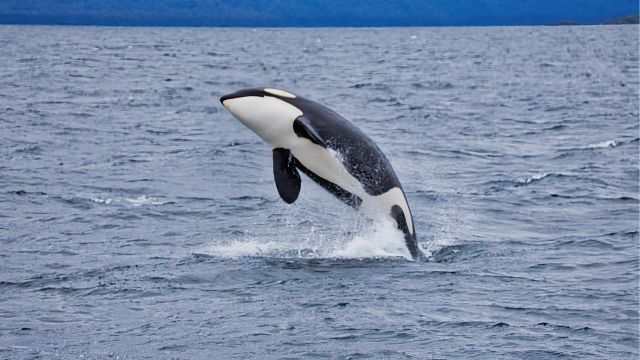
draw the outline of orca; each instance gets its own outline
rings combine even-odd
[[[273,157],[273,170],[277,191],[283,200],[290,204],[296,201],[301,188],[301,178],[298,170],[349,206],[370,214],[385,214],[392,218],[404,235],[405,243],[413,259],[424,258],[417,244],[414,224],[409,205],[399,180],[386,156],[368,136],[346,119],[326,106],[286,91],[273,88],[249,88],[220,97],[220,101],[237,119],[271,146]]]

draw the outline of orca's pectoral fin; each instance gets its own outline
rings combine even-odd
[[[288,149],[276,148],[273,151],[273,167],[274,177],[277,189],[280,196],[286,203],[291,204],[297,199],[301,188],[301,178],[296,168],[296,160]]]
[[[314,128],[311,124],[308,119],[301,115],[294,121],[293,126],[294,131],[296,135],[300,137],[305,138],[318,145],[322,146],[326,148],[327,146],[325,141]]]

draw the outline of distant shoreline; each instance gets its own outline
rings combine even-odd
[[[634,14],[636,15],[631,15],[608,20],[598,25],[636,25],[640,23],[640,14]],[[554,26],[568,26],[585,25],[573,20],[565,20],[549,25]]]

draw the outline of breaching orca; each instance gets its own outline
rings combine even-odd
[[[286,91],[270,88],[253,88],[238,91],[221,97],[220,101],[234,116],[271,146],[273,151],[273,170],[278,193],[285,202],[292,203],[297,199],[301,186],[300,170],[318,184],[350,206],[371,214],[387,214],[396,221],[398,229],[403,232],[406,245],[413,259],[424,257],[417,244],[414,225],[409,206],[397,176],[385,155],[371,139],[349,121],[325,106]]]

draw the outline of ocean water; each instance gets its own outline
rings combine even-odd
[[[638,359],[639,349],[639,103],[638,26],[348,29],[200,29],[0,26],[0,359],[245,359],[534,359]],[[407,261],[400,234],[388,224],[368,221],[304,177],[300,199],[291,206],[279,200],[272,177],[270,149],[219,105],[219,96],[248,86],[279,87],[324,103],[351,120],[373,138],[389,158],[403,184],[414,215],[419,242],[430,258],[425,262]]]

